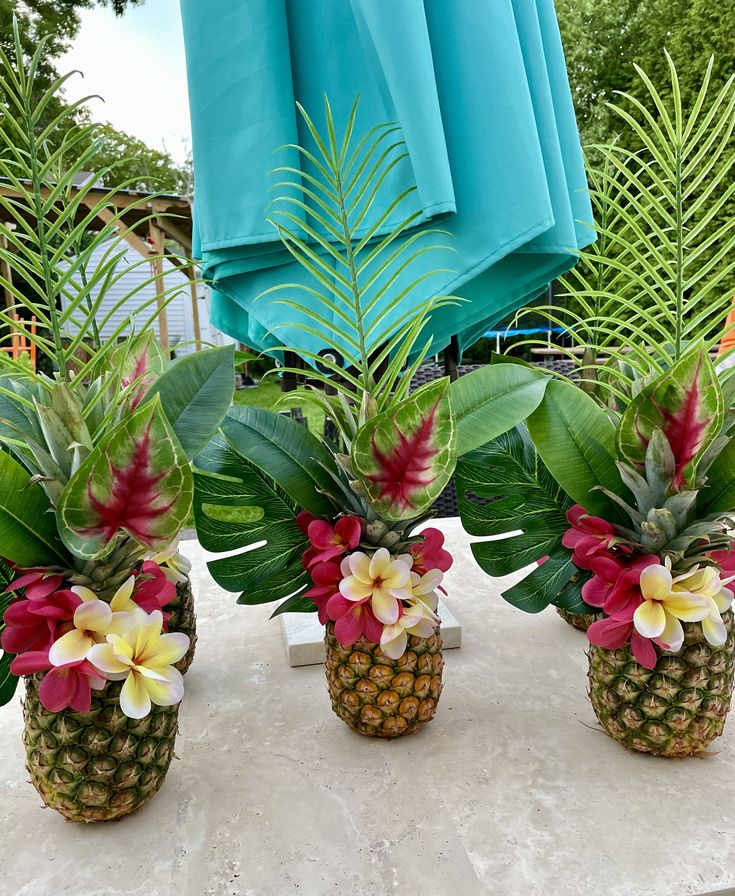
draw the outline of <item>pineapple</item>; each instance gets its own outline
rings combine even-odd
[[[330,622],[326,627],[325,637],[326,651],[325,668],[330,698],[334,712],[350,727],[362,734],[390,738],[412,733],[432,719],[441,693],[443,661],[441,636],[438,628],[432,637],[423,639],[410,635],[407,650],[398,660],[392,660],[383,653],[378,644],[367,642],[363,637],[352,646],[342,647],[334,635],[334,624]]]
[[[560,608],[556,608],[560,617],[573,627],[581,631],[586,632],[590,625],[599,617],[595,615],[587,613],[576,613]]]
[[[599,722],[608,734],[628,748],[661,756],[684,757],[700,752],[722,733],[731,702],[735,664],[735,634],[732,611],[723,616],[728,632],[727,642],[721,647],[713,647],[705,641],[700,623],[685,623],[685,642],[678,654],[664,653],[650,672],[635,661],[628,646],[614,651],[591,645],[589,653],[589,694]]]
[[[38,698],[39,676],[27,676],[26,681],[26,697],[23,704],[24,726],[23,737],[31,780],[46,805],[58,811],[70,821],[92,822],[113,820],[134,812],[154,796],[163,783],[173,755],[178,725],[178,705],[168,707],[154,706],[146,718],[137,721],[124,716],[119,704],[120,682],[109,682],[101,692],[93,692],[91,711],[87,713],[51,712],[44,709]]]
[[[176,590],[176,598],[165,607],[171,614],[168,624],[169,631],[182,632],[190,638],[190,645],[186,654],[175,666],[182,674],[186,673],[193,662],[197,638],[194,598],[190,580],[186,578],[186,581],[177,583]]]

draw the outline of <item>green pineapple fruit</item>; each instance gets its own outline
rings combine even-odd
[[[146,718],[137,720],[126,717],[120,708],[119,695],[122,683],[109,681],[101,692],[93,692],[91,710],[85,714],[68,710],[50,713],[41,705],[38,695],[40,676],[27,676],[26,681],[26,697],[23,704],[24,728],[23,737],[31,780],[46,805],[58,811],[70,821],[93,822],[114,820],[136,811],[155,795],[163,783],[173,755],[178,725],[178,705],[169,707],[154,706]]]
[[[723,616],[728,634],[726,644],[716,648],[705,641],[700,623],[684,623],[685,639],[682,649],[677,654],[663,653],[653,670],[647,670],[636,662],[628,645],[618,650],[608,650],[592,645],[589,651],[589,694],[598,720],[608,734],[628,748],[667,757],[684,757],[700,752],[722,733],[732,697],[735,666],[735,634],[732,611]]]
[[[334,624],[330,622],[326,627],[325,639],[326,649],[325,669],[333,711],[350,727],[362,734],[390,738],[413,733],[433,718],[442,688],[442,672],[443,666],[442,641],[438,627],[434,636],[424,639],[409,635],[407,651],[397,660],[388,659],[377,644],[366,641],[363,636],[355,645],[344,647],[340,645],[334,634]]]

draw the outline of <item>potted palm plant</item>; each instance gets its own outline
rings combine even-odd
[[[284,306],[284,322],[318,337],[326,347],[321,354],[302,353],[312,364],[310,397],[336,425],[340,444],[336,447],[293,421],[263,408],[232,408],[221,425],[221,433],[196,460],[194,508],[200,540],[209,551],[231,553],[208,564],[214,579],[246,605],[280,601],[275,612],[317,612],[325,626],[327,683],[333,709],[349,726],[363,734],[390,738],[414,732],[433,717],[441,690],[442,658],[437,593],[452,561],[438,529],[417,529],[433,515],[432,506],[452,475],[458,454],[471,450],[516,423],[539,404],[548,376],[513,364],[478,370],[451,384],[445,376],[410,393],[411,379],[431,349],[431,339],[421,338],[430,315],[451,299],[422,293],[423,277],[412,278],[412,261],[433,248],[440,231],[411,231],[418,215],[407,210],[414,188],[381,205],[381,186],[394,165],[405,164],[405,152],[394,125],[380,125],[359,138],[354,135],[357,103],[339,139],[327,101],[323,135],[304,110],[300,110],[312,144],[298,149],[309,162],[309,173],[297,185],[287,167],[272,221],[286,247],[305,269],[303,281],[284,285],[276,297]],[[288,311],[302,308],[311,301],[310,320],[302,323]],[[303,193],[312,199],[313,221],[301,215]],[[375,226],[364,227],[366,211],[377,209]]]
[[[731,611],[733,555],[733,382],[731,371],[716,371],[710,359],[730,306],[728,253],[735,247],[733,223],[724,210],[732,190],[718,190],[732,163],[728,140],[735,123],[735,75],[708,104],[710,68],[688,115],[684,112],[674,64],[669,104],[641,72],[651,96],[650,107],[629,98],[619,111],[641,144],[635,152],[615,144],[595,148],[603,163],[590,179],[599,214],[599,244],[584,255],[572,281],[575,302],[564,318],[552,312],[587,349],[579,374],[584,388],[562,380],[552,381],[526,425],[463,459],[459,469],[460,513],[468,533],[506,535],[504,539],[472,545],[476,559],[490,575],[503,575],[537,562],[531,574],[503,594],[511,603],[533,613],[552,605],[588,616],[590,698],[600,723],[607,733],[632,749],[664,756],[684,756],[699,752],[722,732],[731,699],[735,661]],[[498,503],[482,506],[474,496],[502,498]]]
[[[121,244],[126,229],[109,200],[116,190],[91,203],[88,190],[108,172],[99,172],[79,188],[79,174],[96,150],[95,125],[77,127],[73,109],[66,108],[47,125],[42,123],[64,80],[38,99],[35,79],[44,45],[27,62],[23,57],[16,24],[14,61],[0,50],[0,90],[8,102],[2,115],[2,132],[13,137],[0,156],[0,175],[9,187],[0,198],[0,258],[14,276],[0,279],[15,304],[0,313],[0,323],[23,331],[34,344],[47,374],[9,361],[0,377],[0,660],[0,703],[11,700],[19,676],[26,676],[24,740],[30,777],[45,803],[73,821],[109,820],[133,811],[151,798],[162,784],[172,756],[184,673],[192,658],[196,635],[187,561],[178,554],[178,536],[191,511],[193,485],[190,460],[206,445],[230,404],[234,382],[232,348],[196,352],[172,363],[153,337],[151,303],[140,302],[136,319],[125,313],[127,294],[105,318],[100,310],[104,296],[129,268]],[[80,144],[91,139],[92,151],[78,152]],[[101,252],[103,260],[92,270],[90,259]]]

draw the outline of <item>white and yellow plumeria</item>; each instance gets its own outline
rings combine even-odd
[[[727,634],[721,619],[718,601],[724,604],[724,599],[720,596],[723,586],[716,569],[714,578],[703,569],[695,569],[677,576],[672,576],[670,558],[666,557],[663,565],[655,564],[644,568],[640,576],[640,589],[644,600],[636,610],[633,619],[635,629],[644,637],[655,640],[675,652],[683,646],[684,632],[681,622],[702,622],[704,637],[714,645],[723,644]]]
[[[187,581],[192,568],[191,562],[179,552],[179,543],[178,538],[170,547],[163,551],[150,555],[146,558],[156,563],[162,568],[167,579],[178,585]]]
[[[370,599],[372,611],[377,619],[385,625],[392,625],[397,622],[401,611],[400,601],[410,601],[413,597],[411,582],[411,569],[413,561],[412,555],[400,555],[394,558],[386,548],[380,548],[371,555],[357,550],[342,561],[341,568],[343,578],[339,586],[340,593],[348,600],[358,602]]]
[[[431,637],[440,621],[436,611],[438,604],[438,596],[435,589],[441,584],[443,575],[440,570],[434,569],[421,576],[414,572],[410,574],[412,595],[409,603],[395,623],[384,626],[380,642],[381,648],[388,657],[395,660],[400,658],[406,650],[408,642],[408,635],[414,635],[421,638]]]
[[[685,584],[688,591],[707,598],[709,602],[709,613],[702,621],[702,630],[707,641],[714,646],[723,646],[727,640],[727,630],[721,614],[730,609],[733,601],[733,592],[726,586],[733,581],[733,577],[728,578],[723,581],[720,576],[720,571],[714,567],[695,567],[688,575]],[[681,585],[674,579],[673,590],[678,591]]]
[[[189,646],[189,638],[182,633],[162,633],[163,616],[159,610],[149,614],[139,608],[130,614],[125,624],[115,633],[108,634],[104,643],[97,643],[89,650],[88,660],[111,680],[124,681],[120,695],[120,707],[129,718],[142,719],[150,713],[152,705],[169,706],[179,703],[183,696],[183,677],[173,664],[183,657]]]

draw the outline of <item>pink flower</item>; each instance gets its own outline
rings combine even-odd
[[[594,607],[603,608],[613,589],[623,569],[622,563],[606,555],[597,555],[592,563],[594,576],[582,585],[581,594],[585,602]]]
[[[613,525],[601,518],[593,516],[578,504],[570,508],[567,512],[567,518],[572,527],[564,533],[562,540],[563,545],[573,551],[573,563],[583,569],[590,569],[590,562],[598,552],[607,552],[615,538],[615,531]]]
[[[5,593],[14,592],[25,588],[25,597],[30,600],[41,600],[61,587],[62,577],[42,567],[28,568],[20,570],[23,574],[7,586]]]
[[[306,551],[309,556],[308,569],[317,563],[326,562],[342,555],[347,551],[354,549],[359,545],[362,534],[362,527],[360,519],[355,516],[347,516],[339,519],[333,527],[327,520],[314,519],[308,526],[308,536],[314,549],[314,552]]]
[[[363,634],[368,642],[379,643],[383,630],[383,625],[375,616],[372,610],[369,596],[357,601],[349,600],[338,593],[329,599],[327,606],[327,611],[329,618],[335,621],[335,635],[342,646],[350,646],[357,642]]]
[[[320,624],[326,624],[330,617],[327,611],[327,605],[330,598],[339,593],[339,583],[343,577],[338,563],[330,562],[316,564],[310,571],[313,587],[304,594],[312,599],[317,608]]]
[[[443,549],[444,535],[440,530],[431,527],[423,530],[422,535],[423,541],[411,545],[409,549],[414,558],[413,569],[421,576],[430,570],[435,569],[445,572],[450,568],[453,562],[452,554]]]
[[[298,527],[304,535],[308,535],[308,529],[311,522],[315,521],[316,517],[307,511],[303,510],[296,515],[296,522]]]
[[[631,565],[623,568],[603,606],[606,615],[620,619],[632,619],[634,612],[643,601],[640,585],[641,573],[647,567],[659,563],[659,558],[654,555],[647,555],[636,559]]]
[[[62,628],[73,620],[74,612],[82,600],[68,588],[49,593],[44,597],[37,596],[43,591],[36,590],[34,600],[21,598],[10,604],[5,611],[3,618],[6,627],[0,636],[0,646],[11,655],[27,651],[48,650]]]
[[[136,574],[135,585],[132,596],[132,600],[149,614],[157,610],[161,610],[175,599],[176,593],[176,583],[169,580],[159,565],[150,559],[143,562],[141,570]]]
[[[650,670],[655,667],[658,657],[653,642],[642,636],[634,629],[632,615],[630,620],[609,617],[592,623],[587,630],[587,635],[591,644],[610,650],[622,648],[630,638],[631,650],[637,662],[642,666]]]
[[[50,712],[58,712],[69,707],[75,712],[89,712],[91,705],[91,689],[99,690],[105,686],[105,678],[91,663],[85,660],[57,667],[52,666],[47,651],[29,651],[14,658],[10,666],[11,673],[19,676],[47,671],[39,686],[39,698],[43,706]]]

